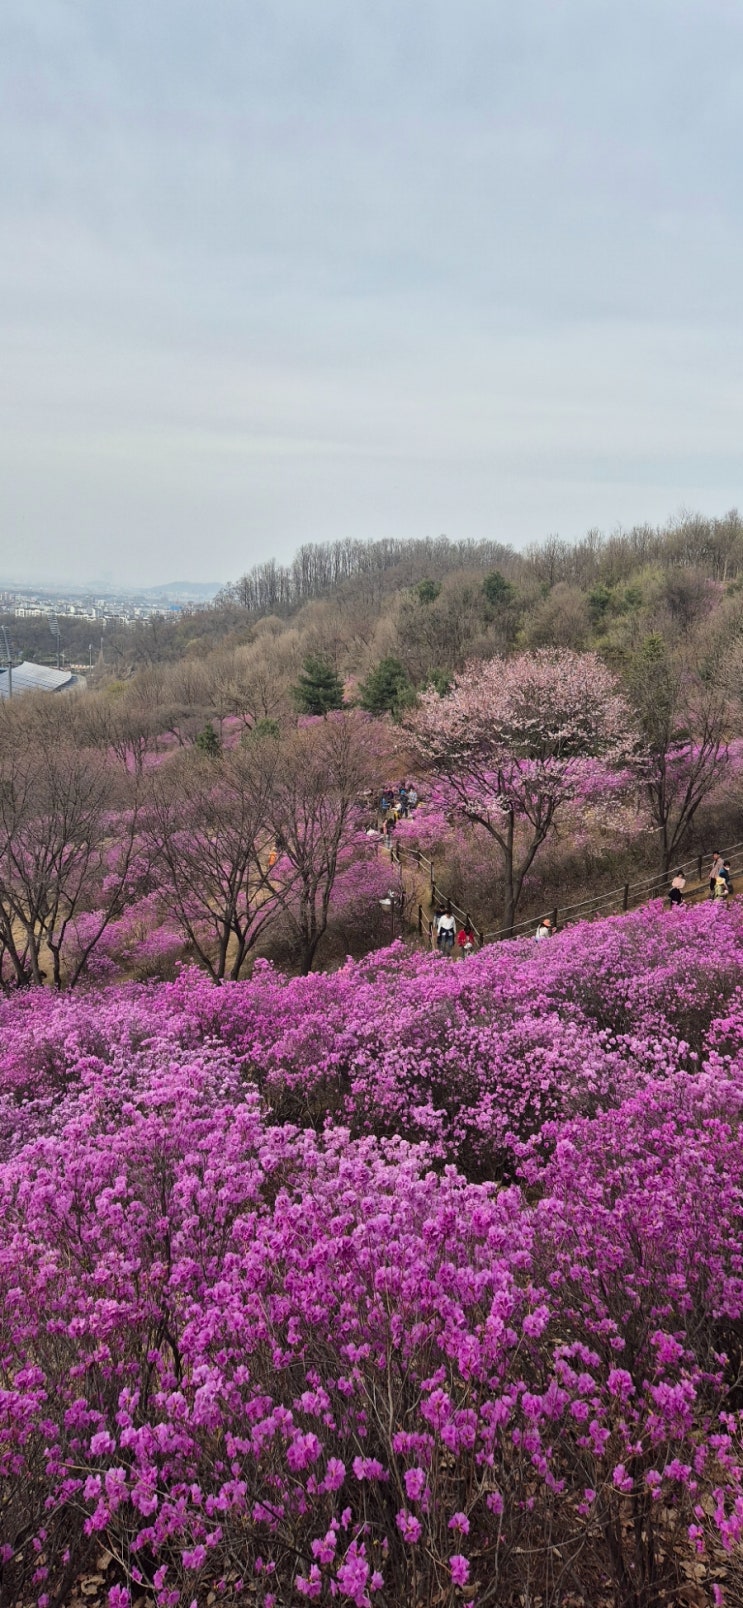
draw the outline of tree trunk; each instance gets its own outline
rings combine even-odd
[[[516,891],[514,881],[514,815],[512,810],[508,816],[508,823],[505,837],[500,840],[504,869],[504,897],[502,935],[508,937],[512,935],[515,920],[516,908]]]
[[[319,937],[302,940],[300,948],[300,968],[302,976],[306,976],[311,973],[315,955],[319,942]]]

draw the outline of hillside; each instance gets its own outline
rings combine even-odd
[[[156,621],[71,695],[26,695],[0,705],[0,1042],[0,1608],[289,1608],[307,1601],[367,1608],[524,1608],[714,1608],[743,1600],[742,911],[734,886],[742,836],[743,626],[736,515],[727,520],[519,555],[434,546],[350,554],[348,573],[314,576],[324,595],[283,598],[281,616],[233,597],[172,626]],[[428,925],[450,898],[477,933],[431,951]],[[562,929],[547,943],[517,936],[557,905]],[[606,890],[631,913],[582,921]]]
[[[574,929],[543,949],[523,942],[491,949],[459,966],[395,949],[331,975],[288,982],[268,969],[217,992],[192,972],[175,984],[56,999],[44,991],[0,1003],[4,1055],[0,1244],[6,1299],[2,1321],[3,1587],[10,1601],[74,1601],[81,1578],[89,1601],[184,1604],[253,1599],[267,1607],[326,1596],[359,1604],[489,1602],[522,1603],[525,1555],[533,1598],[577,1605],[738,1602],[741,1589],[740,1347],[743,1281],[740,1254],[743,922],[738,908],[667,913],[656,910]]]

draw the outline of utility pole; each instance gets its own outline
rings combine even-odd
[[[54,619],[49,621],[49,628],[51,633],[56,639],[56,668],[60,670],[60,631],[58,618],[55,615]]]
[[[12,660],[6,627],[0,627],[3,636],[8,673],[8,699],[12,698]]]

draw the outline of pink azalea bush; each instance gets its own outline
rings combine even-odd
[[[556,1604],[571,1589],[649,1608],[680,1590],[690,1569],[706,1569],[729,1604],[738,1600],[743,1501],[738,1368],[742,1342],[743,921],[736,908],[669,912],[658,909],[570,930],[548,945],[495,945],[461,964],[395,947],[333,973],[288,981],[262,965],[251,982],[214,987],[193,971],[170,984],[132,984],[80,996],[37,993],[0,1000],[3,1070],[0,1110],[0,1559],[4,1600],[61,1604],[104,1546],[113,1608],[144,1594],[160,1608],[214,1602],[395,1604],[518,1603],[526,1589]]]

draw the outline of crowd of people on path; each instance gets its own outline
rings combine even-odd
[[[386,837],[391,838],[398,821],[412,816],[419,802],[419,794],[413,782],[409,784],[404,780],[395,787],[388,784],[382,791],[379,801],[378,812],[383,825],[383,830]]]
[[[709,895],[711,900],[724,902],[730,899],[734,892],[731,874],[730,861],[724,857],[720,851],[714,850],[708,875]],[[669,902],[672,908],[682,907],[687,881],[683,868],[679,867],[671,881],[668,891]]]
[[[409,784],[404,780],[397,785],[387,784],[383,789],[376,802],[376,822],[371,823],[366,834],[371,840],[381,838],[390,843],[392,839],[397,823],[412,816],[419,802],[419,795],[414,783]]]
[[[367,837],[391,842],[397,823],[412,816],[420,802],[416,785],[403,780],[398,784],[386,784],[379,795],[377,805],[377,824],[371,824],[367,830]],[[443,908],[437,908],[431,926],[432,945],[441,953],[452,956],[456,948],[464,956],[471,954],[476,946],[476,936],[467,919],[459,927],[450,902]],[[723,903],[731,898],[734,892],[729,861],[715,849],[709,871],[709,898]],[[679,867],[671,880],[668,892],[669,906],[675,910],[683,906],[687,880],[683,868]],[[556,928],[551,916],[542,916],[536,927],[533,941],[542,942],[554,936]]]

